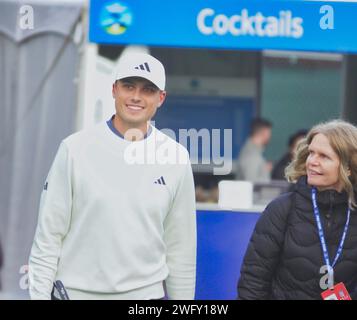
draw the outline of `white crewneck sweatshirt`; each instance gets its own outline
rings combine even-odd
[[[193,299],[195,288],[196,258],[196,218],[194,188],[192,171],[187,150],[175,141],[152,126],[151,132],[145,139],[135,142],[125,140],[114,133],[107,123],[102,123],[91,128],[74,134],[62,141],[46,181],[41,197],[38,224],[29,262],[30,295],[32,299],[49,299],[54,280],[61,280],[68,291],[70,299],[157,299],[164,297],[163,280],[170,299]]]

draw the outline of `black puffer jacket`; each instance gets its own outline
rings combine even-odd
[[[320,279],[325,274],[320,274],[320,268],[325,265],[324,261],[311,200],[311,188],[306,181],[306,177],[301,177],[295,186],[294,191],[280,196],[269,204],[257,223],[246,253],[241,270],[241,274],[238,286],[238,299],[321,299]],[[339,193],[333,190],[318,192],[317,199],[331,264],[335,257],[338,246],[341,239],[347,216],[347,192]],[[344,282],[352,298],[357,300],[357,211],[351,211],[351,215],[349,227],[341,255],[335,266],[335,283]]]

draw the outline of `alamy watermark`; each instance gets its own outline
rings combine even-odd
[[[19,282],[19,287],[23,290],[28,290],[29,288],[29,274],[28,276],[29,266],[27,265],[22,265],[19,270],[19,274],[21,275]]]
[[[34,10],[32,6],[28,5],[23,5],[19,8],[18,17],[18,25],[21,30],[30,30],[34,29]]]
[[[187,164],[188,160],[187,156],[180,145],[184,147],[189,151],[191,164],[196,164],[209,165],[213,166],[213,175],[226,175],[231,173],[232,169],[232,129],[210,129],[205,128],[201,129],[178,129],[178,135],[175,131],[165,128],[160,130],[164,135],[158,134],[155,130],[149,135],[155,135],[149,139],[144,139],[142,132],[137,129],[130,129],[125,133],[124,138],[131,141],[135,136],[135,140],[140,140],[140,143],[131,143],[126,146],[124,153],[124,158],[127,164],[158,164],[162,165],[167,164]],[[181,145],[173,144],[170,138],[178,142]]]
[[[320,274],[324,274],[323,275],[320,279],[320,283],[319,284],[321,289],[324,290],[331,289],[334,285],[334,272],[332,267],[327,265],[323,265],[320,269]]]

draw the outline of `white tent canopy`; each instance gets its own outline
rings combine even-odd
[[[30,0],[26,1],[2,0],[0,4],[0,239],[4,253],[4,264],[2,275],[3,292],[12,297],[26,297],[26,267],[37,221],[39,199],[43,184],[60,141],[74,130],[77,100],[77,83],[79,59],[79,41],[72,41],[80,24],[85,1],[52,0],[48,1]],[[20,18],[25,19],[25,26],[33,23],[33,28],[26,28]],[[32,10],[33,16],[26,19],[25,14]]]
[[[84,4],[84,0],[64,0],[60,1],[54,0],[47,1],[35,0],[26,1],[26,2],[18,0],[2,0],[0,4],[1,8],[0,13],[0,32],[8,37],[13,41],[18,43],[36,35],[43,33],[57,33],[64,36],[68,36],[71,32],[73,25],[77,20],[80,12]]]

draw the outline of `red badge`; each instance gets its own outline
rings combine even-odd
[[[328,289],[325,291],[321,293],[323,300],[352,300],[345,286],[342,282],[340,282],[333,287]]]

